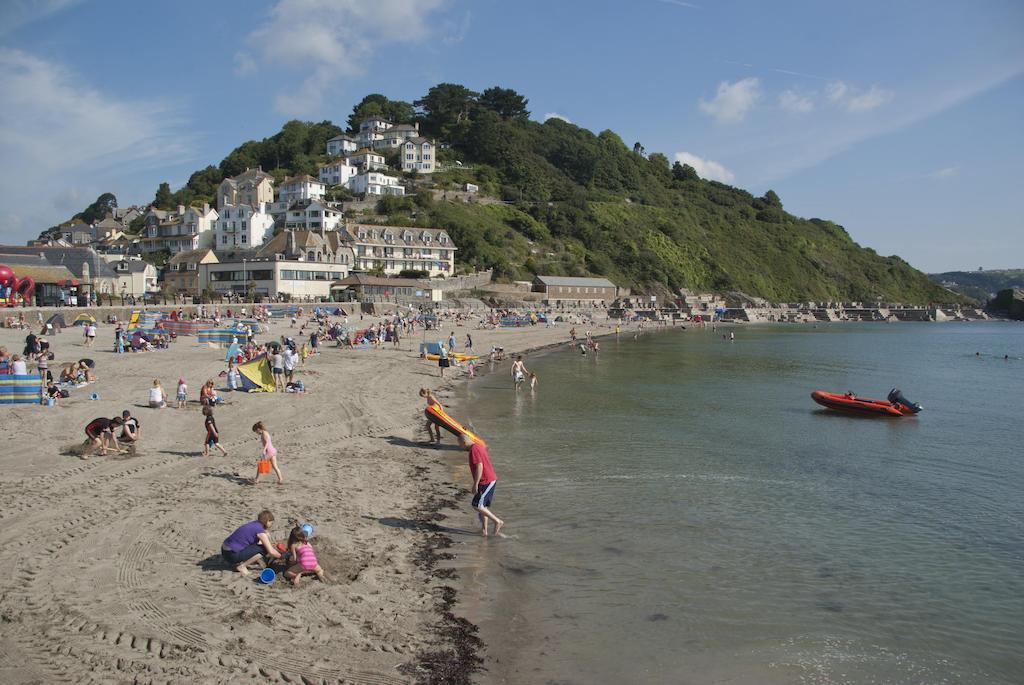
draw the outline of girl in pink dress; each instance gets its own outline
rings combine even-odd
[[[251,427],[253,432],[258,434],[261,444],[261,449],[260,460],[270,460],[271,466],[277,477],[277,484],[283,484],[283,476],[277,461],[277,451],[272,443],[270,435],[262,421],[259,421]],[[254,485],[258,483],[261,474],[258,469],[257,474],[253,481]]]

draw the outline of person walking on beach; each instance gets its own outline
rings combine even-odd
[[[457,341],[454,331],[451,331],[448,341],[448,348],[450,352],[454,353],[456,349]]]
[[[527,371],[521,355],[517,355],[516,359],[511,368],[511,374],[514,381],[515,388],[518,390],[521,385],[525,380]]]
[[[488,536],[488,520],[494,521],[494,535],[498,536],[504,524],[503,520],[498,517],[489,509],[493,500],[497,479],[485,446],[469,438],[464,434],[459,434],[459,446],[469,453],[469,466],[473,482],[471,490],[474,495],[471,505],[476,509],[481,526],[481,532],[484,537]]]
[[[265,560],[269,557],[279,559],[282,555],[274,546],[267,532],[270,528],[274,520],[273,514],[268,510],[263,510],[258,515],[257,519],[244,524],[235,530],[222,544],[221,552],[223,559],[239,573],[243,575],[249,575],[248,566],[260,560]]]
[[[97,333],[97,328],[95,322],[88,322],[85,326],[85,347],[91,347],[94,345]]]
[[[440,371],[440,377],[444,379],[444,369],[450,367],[450,361],[448,351],[443,343],[440,343],[438,353],[438,364]]]
[[[260,420],[252,426],[252,431],[258,435],[261,443],[261,459],[269,460],[272,468],[276,475],[278,485],[283,484],[283,476],[277,462],[277,449],[273,446],[269,432]],[[256,476],[253,481],[254,485],[258,483],[260,474],[258,469]]]
[[[430,414],[425,410],[427,417],[426,425],[428,436],[431,442],[437,444],[441,444],[441,431],[440,426],[433,422],[430,418]],[[442,408],[441,403],[436,399],[428,388],[421,388],[418,394],[426,400],[426,408],[428,409],[433,406]]]
[[[206,433],[204,444],[203,455],[205,457],[210,456],[210,448],[216,448],[226,457],[228,452],[219,444],[219,434],[213,414],[213,406],[205,406],[201,409],[204,416],[204,425]]]

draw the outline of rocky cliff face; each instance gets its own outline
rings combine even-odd
[[[1011,288],[1000,291],[994,299],[990,300],[986,307],[987,310],[994,315],[1003,316],[1016,320],[1024,321],[1024,290],[1015,288]]]

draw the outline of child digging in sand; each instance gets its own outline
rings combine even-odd
[[[277,451],[272,443],[270,434],[262,422],[263,421],[259,421],[251,427],[253,432],[258,434],[261,444],[261,460],[269,460],[271,466],[277,477],[277,484],[283,484],[283,476],[277,462]],[[256,476],[253,481],[254,485],[258,483],[261,474],[258,467]]]
[[[293,586],[298,586],[302,574],[314,574],[322,582],[327,582],[327,578],[315,555],[312,545],[308,541],[308,536],[301,527],[297,526],[291,530],[288,542],[288,550],[292,564],[285,572],[285,577],[291,580]]]
[[[210,456],[210,448],[216,448],[226,457],[228,452],[219,444],[219,434],[213,414],[213,408],[209,406],[202,407],[202,412],[205,418],[204,423],[206,434],[203,452],[203,457]]]

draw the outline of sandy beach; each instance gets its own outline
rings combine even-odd
[[[7,683],[92,682],[235,682],[252,677],[271,682],[400,683],[465,678],[477,664],[472,626],[458,620],[458,605],[445,566],[444,537],[432,523],[454,502],[460,514],[449,525],[475,526],[466,491],[468,476],[453,467],[465,459],[446,434],[444,450],[426,447],[418,388],[429,385],[443,402],[464,373],[453,368],[442,383],[436,363],[418,359],[419,332],[395,349],[345,350],[326,345],[296,373],[309,390],[306,394],[225,393],[223,352],[183,336],[167,350],[121,355],[112,353],[113,326],[101,324],[96,349],[84,348],[80,329],[74,327],[50,338],[56,357],[50,368],[88,356],[96,361],[97,383],[75,390],[55,407],[19,405],[0,408],[8,448],[0,459],[0,520],[9,562],[0,584],[0,681]],[[295,589],[280,580],[268,586],[234,572],[221,561],[219,550],[224,537],[266,507],[276,516],[272,537],[283,541],[294,522],[312,522],[317,529],[313,544],[331,582],[308,580]],[[81,459],[74,455],[84,439],[83,428],[92,418],[118,416],[127,407],[141,422],[142,439],[134,454]],[[477,353],[499,344],[507,354],[567,342],[570,325],[477,331],[473,322],[428,333],[433,341],[453,330],[461,343],[471,332]],[[227,456],[201,457],[204,433],[197,392],[205,379],[214,378],[229,404],[215,410]],[[265,422],[276,444],[286,483],[250,485],[260,444],[249,428],[258,420]],[[179,375],[189,381],[188,409],[151,409],[146,404],[152,379],[160,379],[171,397]],[[0,345],[20,353],[27,331],[0,329]],[[274,322],[256,341],[273,340],[289,330],[288,322]],[[492,369],[507,374],[508,359]]]

